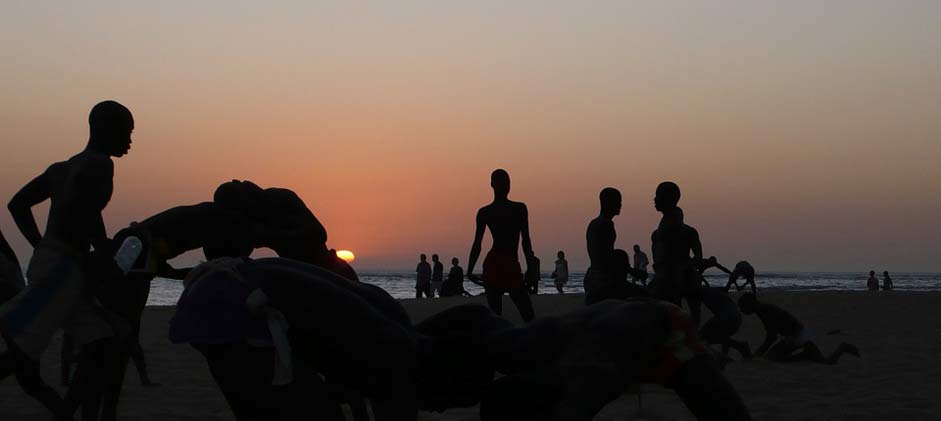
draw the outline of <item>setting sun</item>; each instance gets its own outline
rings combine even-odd
[[[354,254],[351,251],[347,250],[340,250],[336,252],[337,257],[338,257],[348,263],[352,262],[355,258]]]

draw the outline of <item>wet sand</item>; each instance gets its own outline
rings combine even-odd
[[[918,420],[941,419],[941,324],[941,292],[771,292],[762,293],[762,298],[792,311],[816,334],[815,338],[825,353],[842,340],[858,345],[863,355],[861,360],[846,355],[836,367],[805,363],[781,364],[758,360],[731,363],[725,373],[739,391],[756,420],[872,420],[895,419]],[[130,366],[119,413],[121,420],[228,420],[233,419],[201,356],[189,346],[170,344],[166,338],[168,322],[174,308],[148,308],[144,316],[142,344],[147,354],[153,380],[163,385],[155,388],[140,387],[135,370]],[[648,384],[644,388],[642,413],[638,414],[638,397],[627,394],[606,407],[597,420],[647,419],[664,420],[692,420],[672,391]],[[0,420],[44,420],[52,417],[22,392],[11,377],[0,382]],[[483,302],[482,296],[469,299],[402,300],[415,322],[447,307],[466,302]],[[535,301],[537,315],[562,314],[582,304],[582,295],[539,295]],[[43,358],[43,377],[51,384],[58,384],[58,358],[60,341],[57,337]],[[738,338],[747,340],[755,349],[764,338],[760,322],[754,316],[746,318]],[[450,410],[444,414],[420,413],[420,420],[477,420],[476,408]],[[505,314],[516,323],[520,323],[515,309],[508,299],[504,303]],[[824,335],[830,329],[840,329],[842,334]]]

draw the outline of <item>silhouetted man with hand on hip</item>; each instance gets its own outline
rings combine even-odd
[[[14,359],[16,378],[24,390],[61,418],[68,419],[77,403],[74,398],[82,399],[83,419],[97,419],[100,393],[115,361],[116,340],[121,334],[116,324],[109,323],[93,300],[85,272],[91,246],[104,257],[97,259],[102,270],[120,271],[114,262],[104,251],[114,250],[107,237],[101,213],[111,199],[114,167],[111,158],[124,156],[130,149],[134,121],[129,109],[114,101],[104,101],[93,107],[89,117],[90,136],[85,150],[65,161],[52,164],[47,170],[24,186],[10,201],[9,208],[18,227],[35,249],[28,268],[29,285],[0,308],[0,330]],[[65,404],[54,391],[42,384],[39,375],[39,360],[54,333],[62,327],[82,346],[83,354],[75,381],[70,389],[69,404]],[[51,198],[45,236],[41,235],[32,212],[32,207]]]
[[[493,202],[479,210],[476,217],[476,226],[475,237],[470,253],[467,272],[467,278],[476,283],[482,282],[486,292],[489,307],[498,315],[502,315],[502,295],[507,292],[519,311],[522,319],[527,322],[535,318],[531,300],[524,285],[522,272],[518,257],[518,250],[521,238],[524,256],[528,261],[534,257],[528,224],[528,211],[524,203],[509,200],[510,180],[508,173],[502,169],[496,169],[491,175],[491,184],[494,194]],[[489,228],[493,240],[492,247],[485,258],[482,267],[482,275],[479,281],[473,272],[480,253],[485,228]]]
[[[619,215],[622,204],[622,196],[617,189],[607,187],[602,190],[599,196],[600,204],[600,214],[589,223],[586,234],[587,246],[590,262],[590,266],[585,275],[584,284],[586,306],[609,298],[622,299],[637,296],[644,296],[648,293],[642,288],[627,282],[626,278],[628,274],[638,277],[646,277],[646,272],[642,273],[631,268],[626,252],[614,248],[616,233],[613,221],[614,216]]]

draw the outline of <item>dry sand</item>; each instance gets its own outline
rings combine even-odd
[[[784,365],[761,360],[731,363],[725,372],[741,394],[756,420],[877,420],[890,419],[923,420],[941,420],[941,293],[915,292],[865,293],[858,292],[762,292],[763,299],[789,309],[817,333],[818,344],[828,353],[840,340],[857,344],[863,354],[862,360],[847,356],[836,367],[802,363]],[[167,339],[167,327],[173,308],[149,308],[144,316],[142,342],[150,364],[152,378],[163,385],[155,388],[141,388],[133,368],[129,372],[119,412],[121,420],[228,420],[232,418],[200,355],[188,346],[170,344]],[[607,406],[597,420],[649,419],[666,420],[691,420],[680,401],[669,391],[656,386],[644,386],[642,417],[638,415],[637,395],[626,395]],[[13,378],[6,378],[0,385],[0,420],[44,420],[52,417],[21,391]],[[582,295],[543,295],[536,298],[535,307],[538,315],[561,314],[581,305]],[[415,322],[452,305],[481,299],[403,300]],[[43,358],[43,376],[51,384],[57,384],[59,340],[57,338]],[[421,413],[420,420],[478,420],[475,408],[450,410],[443,414]],[[747,317],[739,336],[756,347],[764,337],[760,322],[754,317]],[[504,307],[510,319],[519,324],[515,309],[507,299]],[[829,336],[822,333],[831,329],[842,329],[842,334]]]

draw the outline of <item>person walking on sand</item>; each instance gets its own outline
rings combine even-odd
[[[432,269],[430,265],[427,261],[427,258],[425,254],[420,254],[420,261],[416,269],[417,276],[416,285],[416,298],[422,298],[423,294],[427,298],[433,298],[431,287],[431,281]]]
[[[875,276],[875,272],[871,270],[869,273],[869,277],[867,281],[867,289],[870,291],[878,291],[879,289],[879,281],[877,277]]]
[[[438,297],[442,296],[443,272],[443,264],[439,260],[439,256],[433,253],[432,258],[433,266],[432,264],[431,289],[431,297],[439,296]]]
[[[523,283],[523,276],[518,257],[518,251],[521,241],[523,253],[528,263],[534,254],[529,232],[527,206],[523,203],[509,200],[510,178],[506,170],[498,169],[491,173],[491,185],[494,196],[493,201],[479,210],[477,214],[475,236],[468,261],[467,278],[484,286],[489,307],[498,315],[502,315],[502,296],[507,292],[521,314],[523,320],[527,322],[535,317],[531,300]],[[489,228],[493,240],[491,249],[487,254],[482,265],[482,274],[480,278],[474,275],[474,269],[480,254],[484,231]]]
[[[106,273],[120,271],[110,253],[115,248],[106,233],[101,213],[111,199],[113,187],[114,159],[129,153],[134,122],[131,112],[116,101],[105,101],[93,106],[89,116],[89,140],[84,150],[65,161],[55,163],[17,192],[8,205],[17,226],[35,250],[28,266],[29,284],[0,308],[0,329],[13,362],[14,372],[21,388],[61,419],[69,419],[80,404],[83,409],[83,419],[98,419],[101,391],[111,383],[116,363],[117,344],[128,328],[98,306],[89,291],[95,287],[85,272],[91,268]],[[55,332],[62,327],[82,346],[81,362],[66,401],[40,380],[39,361]],[[45,234],[41,234],[32,211],[33,206],[51,199]],[[96,254],[89,253],[92,245]]]
[[[555,286],[559,294],[564,294],[563,287],[567,284],[569,276],[568,262],[565,258],[564,252],[560,250],[557,254],[557,259],[555,262],[555,269],[552,275]]]
[[[893,283],[888,271],[884,271],[883,274],[883,289],[884,291],[888,291],[893,290]]]
[[[649,261],[648,257],[641,249],[639,245],[635,244],[633,247],[634,254],[633,255],[634,262],[633,266],[636,272],[640,273],[641,272],[647,274],[647,266],[649,265]],[[632,275],[632,282],[636,284],[636,283],[640,282],[646,287],[646,277]]]

